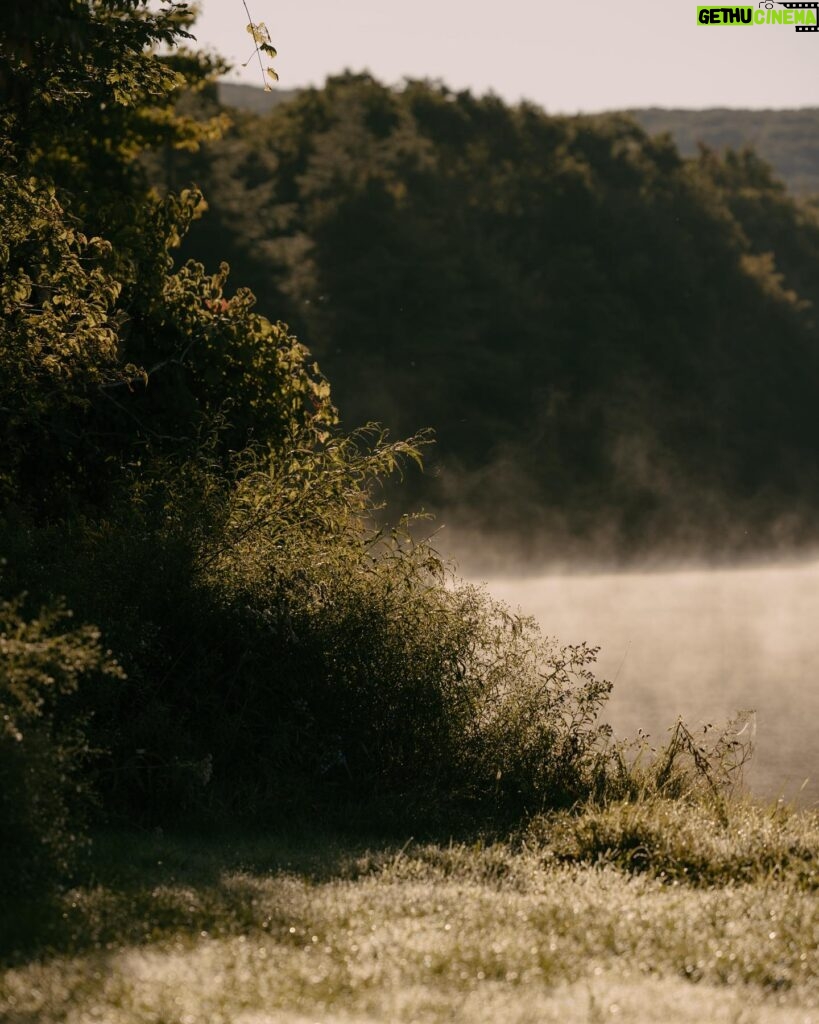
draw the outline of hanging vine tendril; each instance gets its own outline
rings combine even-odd
[[[277,51],[272,43],[269,31],[263,22],[255,23],[252,19],[246,0],[242,0],[248,18],[247,31],[252,37],[255,45],[254,50],[242,67],[246,67],[253,59],[254,55],[257,58],[262,76],[264,92],[272,92],[272,87],[268,79],[278,83],[279,76],[270,63],[266,68],[262,60],[262,54],[272,61],[277,55]]]

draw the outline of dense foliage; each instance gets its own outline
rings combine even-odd
[[[169,168],[220,129],[222,115],[203,116],[197,98],[218,66],[183,51],[161,58],[153,47],[184,39],[191,17],[184,4],[166,4],[154,13],[141,0],[34,0],[26,20],[11,16],[0,28],[0,74],[5,98],[0,126],[0,302],[0,394],[5,428],[0,439],[0,552],[5,559],[0,610],[1,818],[5,867],[20,880],[40,884],[43,872],[65,870],[80,830],[79,804],[94,789],[102,818],[149,824],[196,819],[271,821],[352,807],[399,825],[457,814],[503,816],[574,802],[606,777],[606,731],[596,720],[609,688],[590,673],[595,651],[541,640],[534,627],[456,580],[429,546],[413,544],[405,521],[391,529],[377,524],[386,481],[420,461],[426,435],[395,443],[372,427],[342,434],[325,377],[288,328],[257,313],[250,290],[228,291],[226,263],[214,271],[174,254],[206,204],[194,185],[171,192],[152,186],[147,170],[152,152]]]
[[[69,628],[70,613],[59,607],[41,609],[37,616],[28,620],[21,613],[22,600],[0,603],[0,826],[0,885],[27,892],[68,869],[79,845],[86,783],[82,771],[92,753],[84,729],[88,721],[71,706],[81,681],[93,679],[112,685],[122,676],[118,665],[100,645],[99,631],[92,627]]]
[[[815,534],[819,441],[813,418],[819,373],[817,322],[819,222],[815,208],[795,201],[753,152],[703,153],[684,160],[668,136],[650,137],[626,116],[550,117],[531,105],[512,106],[420,81],[389,89],[366,75],[347,75],[291,98],[264,117],[243,113],[222,141],[154,168],[172,183],[196,178],[210,195],[211,216],[195,226],[186,243],[189,254],[225,254],[267,309],[284,310],[331,377],[341,410],[353,422],[377,418],[403,434],[420,421],[436,429],[438,475],[418,482],[419,492],[430,505],[529,540],[543,534],[563,554],[571,543],[616,557],[658,546],[762,549]]]

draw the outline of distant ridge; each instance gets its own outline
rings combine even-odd
[[[262,88],[250,85],[220,81],[218,85],[218,94],[219,102],[225,106],[248,111],[257,114],[266,114],[275,107],[297,95],[299,90],[273,89],[269,92],[265,92]]]
[[[749,145],[772,167],[795,195],[819,195],[819,108],[772,110],[756,110],[719,108],[696,110],[646,108],[626,110],[650,135],[670,131],[683,155],[695,154],[699,142],[720,151],[728,147],[736,149]]]

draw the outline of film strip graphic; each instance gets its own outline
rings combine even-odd
[[[813,9],[817,24],[811,25],[795,25],[796,32],[805,32],[816,33],[819,29],[819,0],[814,0],[814,2],[782,2],[782,0],[777,0],[779,6],[792,10],[798,10]],[[766,2],[765,6],[767,9],[768,5]]]

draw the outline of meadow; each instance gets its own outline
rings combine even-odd
[[[440,843],[366,840],[312,830],[260,837],[109,834],[99,838],[84,878],[66,892],[32,948],[8,959],[0,979],[0,1017],[9,1024],[104,1021],[108,1024],[411,1022],[694,1022],[805,1024],[819,1019],[819,822],[811,816],[735,802],[728,820],[673,801],[537,819],[511,839]]]

